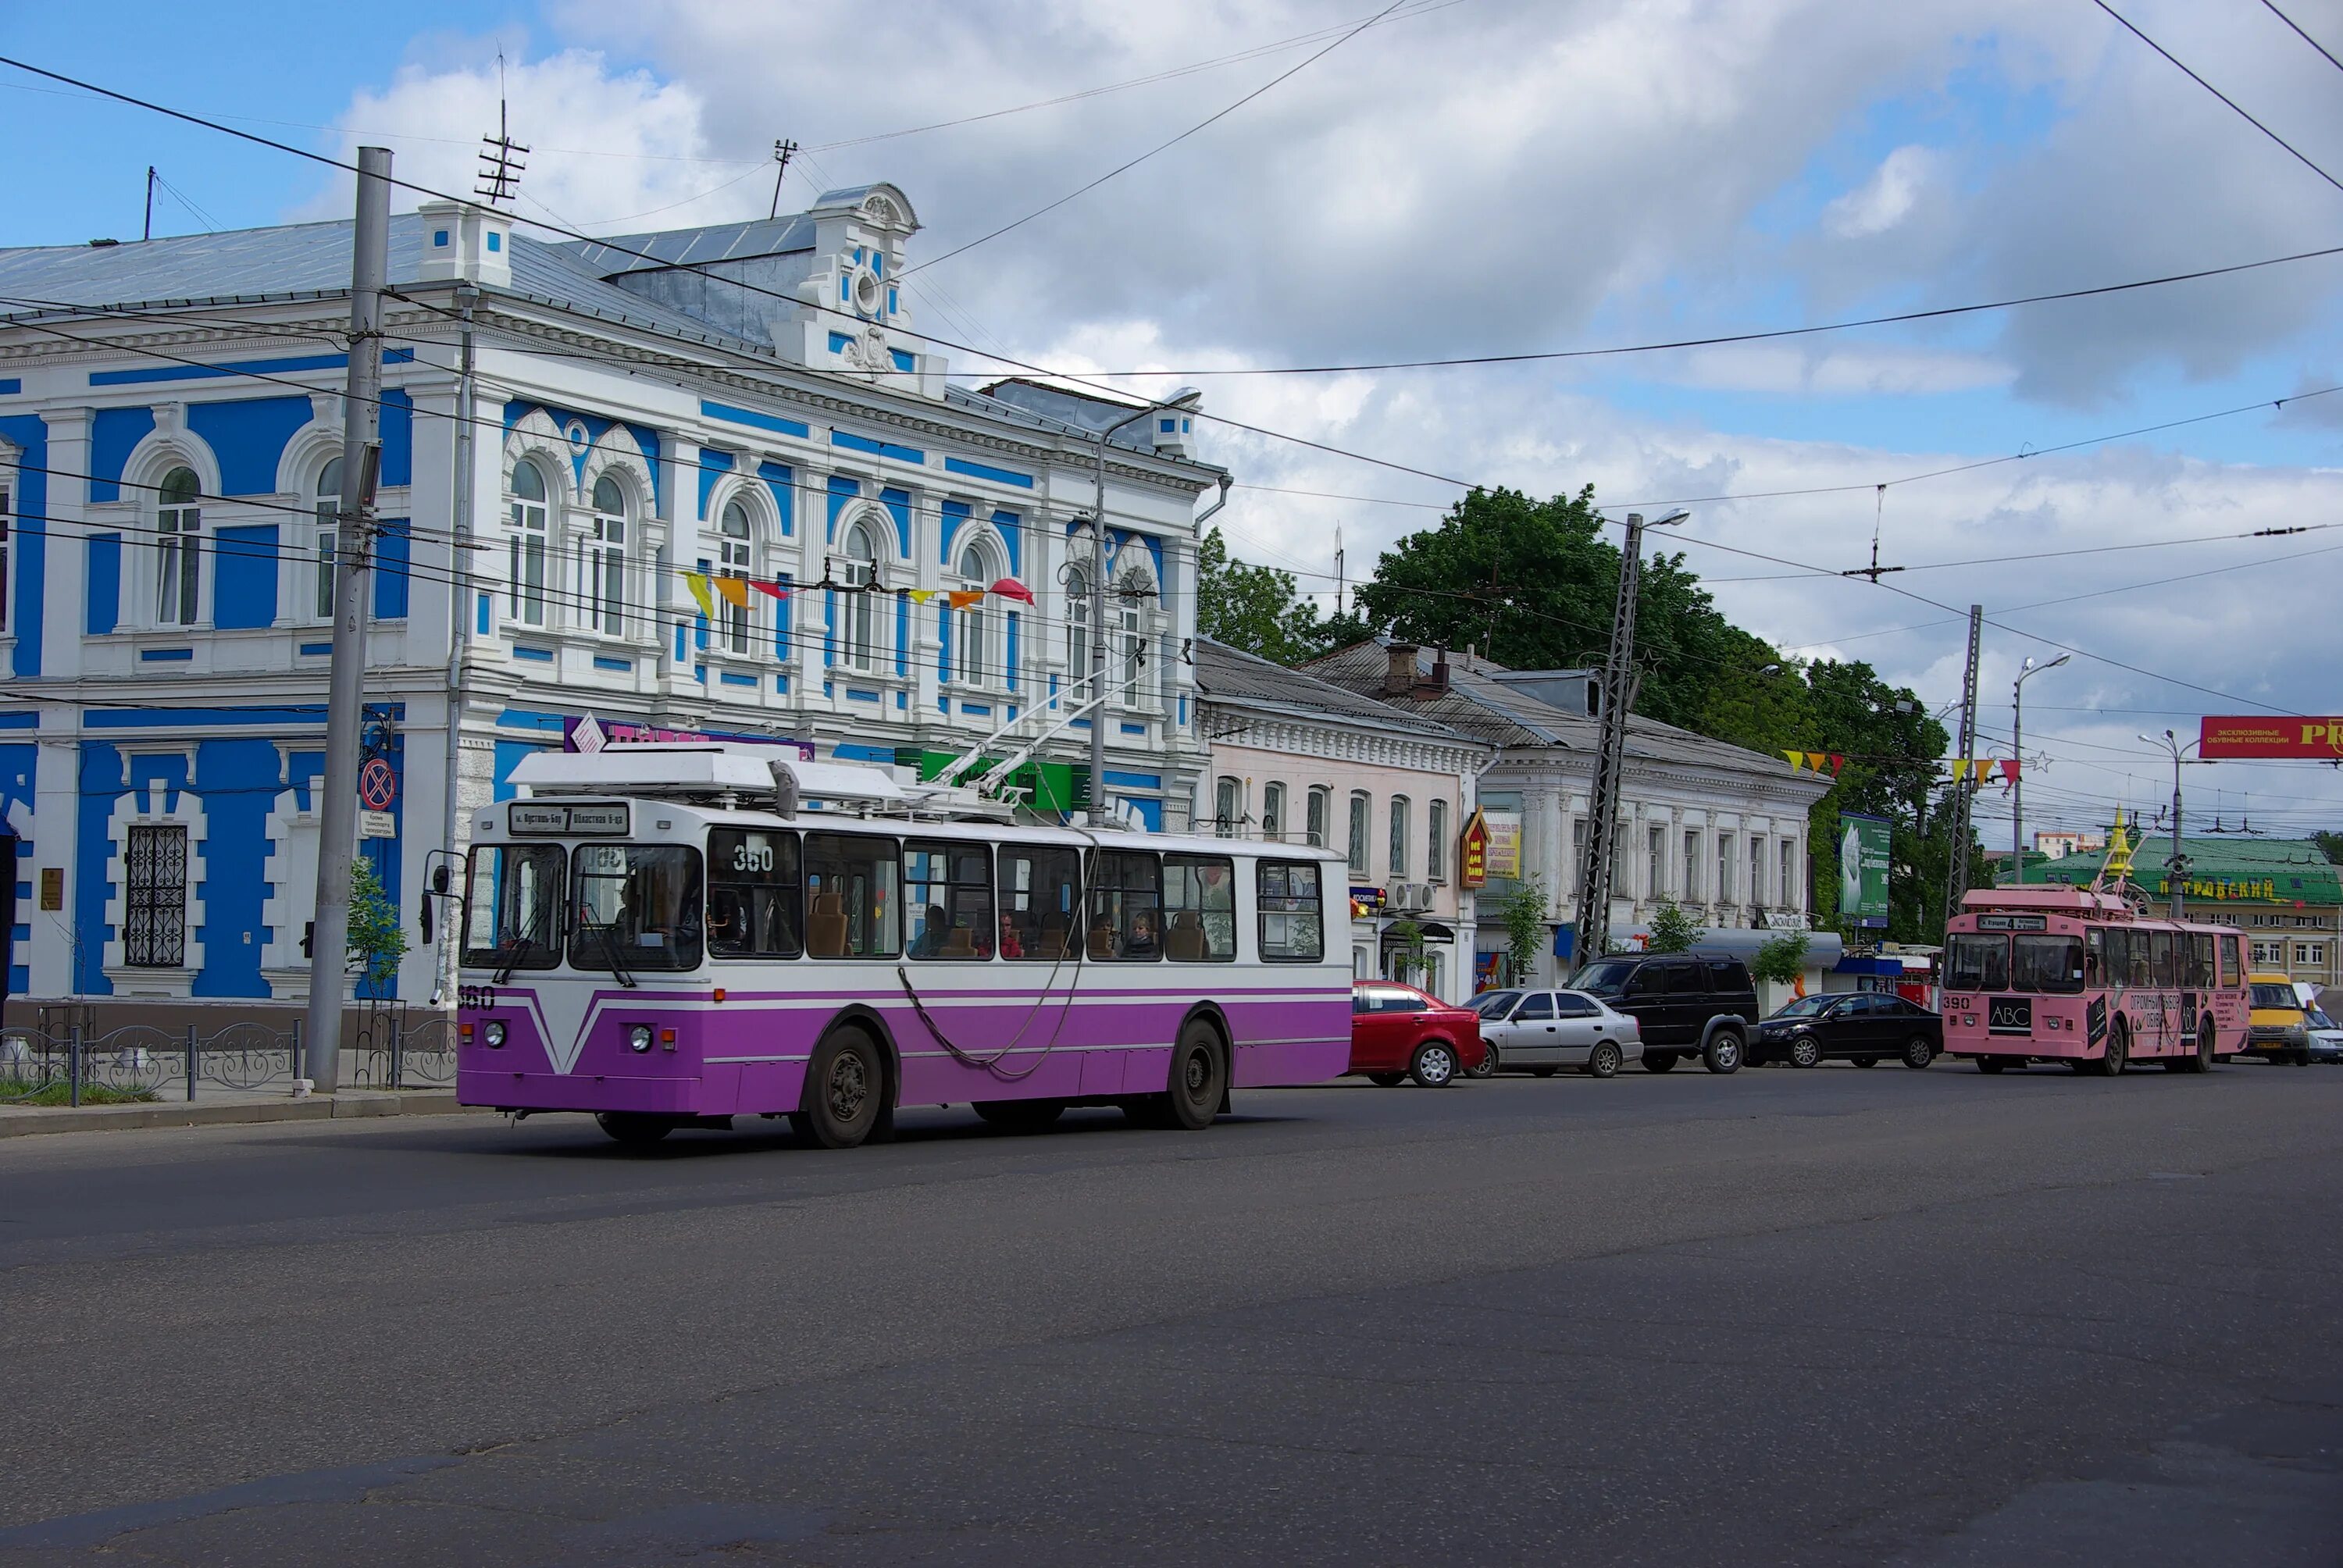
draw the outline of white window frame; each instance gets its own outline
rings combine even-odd
[[[981,598],[958,610],[945,609],[953,618],[951,678],[964,686],[999,690],[1007,687],[1005,650],[1006,618]],[[956,572],[963,589],[983,593],[1003,572],[996,550],[989,538],[980,536],[966,541],[956,558]]]
[[[1412,832],[1412,802],[1406,795],[1393,794],[1387,801],[1388,826],[1387,843],[1388,866],[1387,878],[1395,882],[1408,878],[1409,848]]]
[[[1305,842],[1312,847],[1327,848],[1331,833],[1331,788],[1326,786],[1312,786],[1308,789],[1305,804]]]
[[[159,628],[193,628],[204,625],[205,575],[202,566],[202,518],[204,497],[200,480],[192,465],[176,464],[166,472],[163,486],[168,487],[171,477],[184,472],[196,484],[193,494],[183,500],[175,500],[161,489],[156,492],[154,539],[154,625]]]
[[[530,627],[544,627],[547,622],[547,601],[551,538],[552,489],[542,464],[528,456],[516,461],[507,492],[509,555],[506,612],[508,619]],[[533,476],[541,493],[533,498],[521,494],[517,480],[525,467]]]
[[[1347,858],[1350,870],[1362,879],[1371,874],[1372,794],[1363,790],[1353,790],[1349,797]]]
[[[1698,903],[1703,901],[1701,874],[1704,849],[1703,829],[1696,828],[1688,828],[1684,830],[1684,849],[1682,896],[1684,902]]]
[[[757,536],[756,516],[742,498],[736,494],[724,501],[719,511],[715,575],[747,582],[754,574]],[[736,604],[719,596],[720,626],[715,629],[722,649],[735,658],[749,656],[755,647],[751,613],[748,603]],[[734,533],[731,527],[737,517],[741,531]]]
[[[12,613],[9,595],[12,539],[14,482],[6,477],[0,477],[0,639],[11,635]],[[5,448],[0,448],[0,461],[5,461]]]
[[[627,588],[632,504],[624,484],[613,473],[598,476],[589,495],[590,520],[580,564],[579,607],[586,628],[605,637],[624,638],[628,625]],[[605,506],[604,486],[618,498],[616,508]]]
[[[328,457],[320,468],[315,487],[310,610],[307,619],[329,623],[334,618],[336,557],[339,524],[342,459],[337,453]]]
[[[1666,894],[1668,826],[1663,823],[1652,825],[1647,831],[1646,861],[1646,898],[1654,900]]]
[[[880,662],[877,649],[879,558],[876,535],[868,518],[859,517],[850,521],[840,537],[841,584],[847,588],[845,612],[840,630],[840,666],[860,673],[876,671]],[[858,544],[866,554],[857,554]]]
[[[1448,831],[1448,801],[1444,799],[1433,799],[1427,803],[1427,828],[1425,868],[1426,880],[1433,885],[1444,885],[1447,879],[1446,839]]]
[[[1272,780],[1264,784],[1261,837],[1267,841],[1282,841],[1285,830],[1287,788],[1282,781]]]
[[[1213,827],[1214,836],[1226,839],[1238,836],[1244,812],[1244,793],[1242,780],[1234,776],[1223,775],[1217,779],[1215,784]]]

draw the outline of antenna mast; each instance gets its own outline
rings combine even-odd
[[[526,166],[516,155],[527,155],[532,149],[514,142],[508,135],[508,102],[505,86],[505,60],[500,50],[498,56],[499,78],[499,129],[496,136],[482,136],[483,148],[478,156],[482,166],[474,190],[492,206],[509,206],[517,197],[520,176]]]
[[[793,139],[774,142],[774,156],[777,166],[775,186],[769,219],[777,217],[782,184],[790,160],[799,148]]]

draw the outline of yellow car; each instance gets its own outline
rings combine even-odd
[[[2312,1057],[2308,1013],[2290,980],[2283,974],[2249,974],[2250,1001],[2247,1053],[2258,1055],[2275,1064],[2283,1061],[2308,1066]]]

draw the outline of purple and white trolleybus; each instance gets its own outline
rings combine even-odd
[[[739,1116],[787,1116],[802,1139],[835,1149],[885,1132],[900,1105],[969,1103],[989,1122],[1039,1129],[1070,1105],[1115,1104],[1141,1125],[1201,1129],[1229,1106],[1232,1088],[1323,1082],[1347,1070],[1351,1030],[1348,947],[1326,937],[1347,929],[1341,857],[1303,846],[1013,823],[1009,809],[964,789],[928,791],[874,767],[784,760],[710,746],[533,755],[514,769],[523,796],[476,812],[465,891],[458,1086],[462,1102],[518,1112],[583,1111],[626,1143]]]

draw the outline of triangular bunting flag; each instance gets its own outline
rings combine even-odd
[[[1832,774],[1835,779],[1842,771],[1846,761],[1844,754],[1827,754]]]
[[[778,600],[786,598],[790,590],[779,582],[753,581],[750,586]]]
[[[714,619],[709,584],[709,580],[706,576],[695,571],[687,571],[682,574],[687,586],[703,616]]]
[[[745,608],[748,603],[748,588],[746,579],[729,575],[721,575],[712,580],[717,592],[731,605]]]
[[[2019,776],[2021,764],[2018,759],[2000,759],[1999,767],[2006,782],[2014,783]]]
[[[1019,600],[1028,605],[1034,605],[1036,600],[1031,589],[1014,578],[1005,577],[991,584],[990,592],[1001,597]]]
[[[952,609],[964,608],[981,601],[985,596],[983,590],[951,590],[948,596],[950,605]]]
[[[1784,754],[1788,760],[1794,771],[1801,769],[1805,764],[1805,754],[1798,750],[1785,750]]]
[[[909,596],[914,603],[924,605],[935,597],[938,590],[916,588],[908,590]]]

